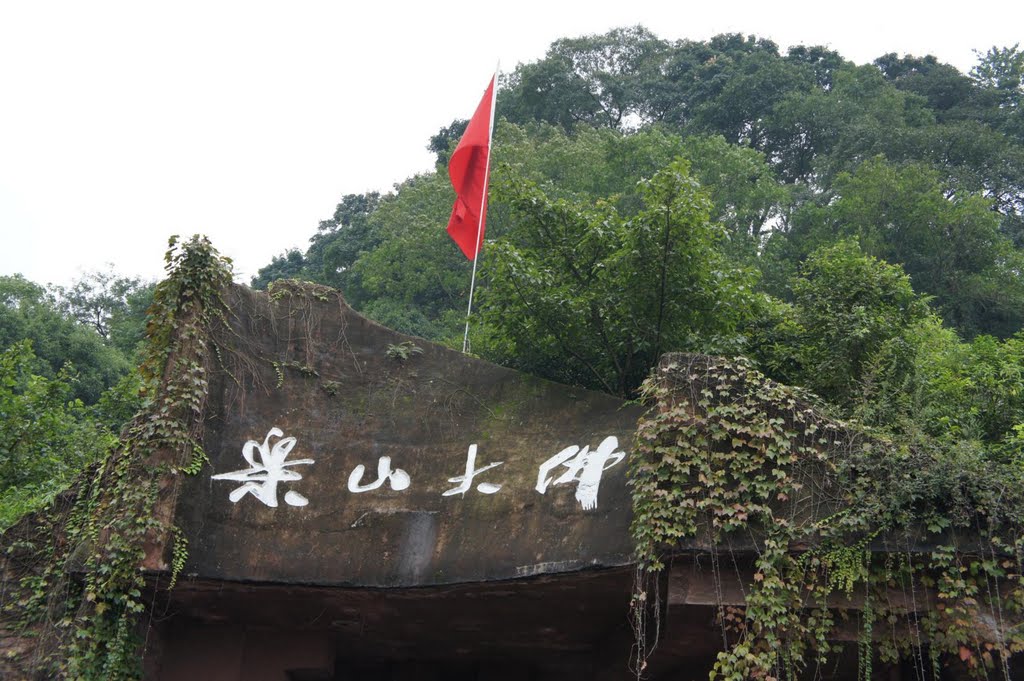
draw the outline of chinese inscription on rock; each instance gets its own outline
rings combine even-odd
[[[229,480],[243,483],[229,493],[229,500],[235,504],[248,494],[270,507],[278,507],[277,488],[280,483],[300,481],[303,476],[290,467],[313,464],[314,459],[306,458],[285,461],[298,442],[295,437],[284,437],[280,428],[272,427],[261,444],[254,440],[246,441],[241,453],[249,468],[211,476],[215,480]],[[615,436],[608,436],[592,451],[589,446],[573,445],[565,448],[539,465],[535,490],[542,495],[553,485],[576,484],[575,498],[584,510],[596,510],[601,479],[604,472],[623,461],[626,455]],[[413,481],[404,469],[393,467],[391,457],[381,455],[378,459],[375,481],[363,483],[366,465],[359,464],[350,473],[347,483],[348,491],[356,494],[377,490],[386,484],[394,491],[407,490]],[[474,480],[482,474],[503,465],[504,461],[491,462],[477,467],[478,444],[470,444],[463,473],[447,480],[457,485],[441,494],[445,497],[459,495],[464,497],[473,487]],[[475,488],[478,493],[493,495],[500,491],[504,485],[489,481],[479,481]],[[290,506],[306,506],[309,500],[296,491],[290,489],[283,498]],[[270,439],[275,437],[280,439],[272,445]]]

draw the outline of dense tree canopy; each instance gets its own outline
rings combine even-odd
[[[887,429],[910,427],[930,437],[982,442],[996,456],[1012,456],[1024,441],[1022,329],[1024,325],[1024,57],[1018,46],[990,48],[968,74],[929,56],[886,54],[861,66],[822,46],[802,45],[783,50],[765,37],[728,34],[702,41],[661,39],[641,26],[559,40],[539,59],[502,76],[499,90],[488,229],[479,271],[479,301],[470,336],[474,353],[554,379],[631,396],[662,351],[686,350],[748,356],[768,375],[812,390],[843,413]],[[466,124],[457,118],[426,142],[438,165],[384,193],[346,194],[304,247],[274,257],[251,282],[260,289],[281,278],[301,278],[340,288],[356,309],[399,330],[455,346],[461,344],[471,267],[443,233],[453,200],[445,165]],[[93,274],[68,287],[49,290],[19,277],[0,277],[0,349],[38,381],[8,383],[8,392],[21,400],[49,380],[109,424],[130,407],[126,379],[152,287],[112,274]]]
[[[545,57],[504,75],[499,93],[488,224],[478,279],[478,306],[470,329],[471,351],[485,358],[571,384],[632,396],[662,351],[683,350],[747,357],[762,373],[798,388],[823,408],[879,433],[897,451],[928,451],[941,469],[1024,464],[1024,131],[1021,121],[1021,53],[1017,47],[990,49],[967,74],[928,55],[881,54],[872,64],[855,65],[830,49],[811,45],[786,49],[758,36],[724,35],[705,41],[667,41],[636,27],[554,42]],[[260,272],[259,284],[283,275],[339,286],[357,309],[399,330],[460,347],[471,268],[443,233],[452,202],[445,164],[466,123],[456,119],[428,141],[439,165],[386,194],[346,195],[303,252],[287,253]]]
[[[599,200],[593,203],[569,199],[552,199],[530,181],[511,172],[503,174],[494,194],[515,216],[504,237],[494,245],[488,264],[488,287],[483,298],[485,324],[492,329],[496,347],[487,347],[486,354],[500,355],[505,364],[625,396],[634,391],[666,348],[705,349],[716,346],[733,349],[737,327],[752,306],[751,276],[725,261],[720,246],[724,231],[710,219],[713,203],[689,172],[689,164],[680,158],[640,183],[640,209],[625,216],[613,203]]]
[[[130,370],[137,358],[137,347],[142,340],[146,308],[152,298],[152,285],[106,272],[93,272],[67,287],[44,288],[19,276],[0,277],[0,529],[60,491],[82,467],[103,455],[139,404],[136,375]]]
[[[22,340],[30,340],[33,355],[31,361],[34,372],[53,379],[64,368],[76,377],[73,395],[89,403],[97,401],[104,390],[112,386],[131,366],[124,354],[108,342],[96,329],[91,321],[85,324],[72,313],[62,313],[55,297],[44,288],[19,276],[0,277],[0,347],[5,349]]]
[[[774,363],[783,376],[840,400],[868,360],[865,356],[832,365],[838,375],[823,378],[809,346],[807,287],[821,267],[841,256],[876,263],[856,271],[879,287],[889,280],[873,270],[888,262],[917,302],[964,340],[986,334],[1008,339],[1024,327],[1021,246],[1024,241],[1024,149],[1018,128],[1022,57],[1018,47],[990,49],[967,75],[931,56],[884,54],[871,64],[856,65],[823,46],[780,47],[764,37],[729,34],[702,41],[665,41],[640,26],[555,41],[544,57],[503,76],[498,98],[492,195],[480,283],[484,312],[471,330],[476,353],[556,378],[621,393],[635,387],[659,350],[690,349],[744,353]],[[443,231],[452,199],[444,164],[466,123],[456,119],[428,141],[439,162],[435,171],[412,178],[388,194],[346,195],[313,237],[308,251],[280,255],[253,282],[261,286],[283,275],[339,286],[357,308],[400,330],[455,344],[463,321],[470,267],[450,246]],[[666,336],[645,302],[661,285],[646,275],[665,253],[651,224],[651,182],[681,170],[684,159],[687,181],[700,186],[702,228],[715,238],[697,239],[691,224],[665,271],[695,272],[678,291],[669,286],[661,309],[679,320],[711,300],[726,301],[740,285],[747,301],[708,312],[729,334],[714,333],[694,316]],[[759,344],[769,337],[795,345],[786,353],[767,353]],[[593,324],[622,330],[622,338],[600,337]],[[835,351],[845,343],[822,342]]]

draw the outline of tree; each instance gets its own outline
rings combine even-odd
[[[532,184],[547,206],[572,206],[586,221],[606,212],[615,224],[638,220],[647,209],[645,183],[680,155],[690,161],[690,172],[712,199],[711,218],[725,229],[714,249],[734,268],[759,268],[761,288],[783,299],[762,305],[761,331],[787,315],[791,281],[810,252],[855,236],[866,254],[903,266],[918,291],[928,294],[946,321],[968,336],[986,332],[1008,338],[1024,324],[1024,255],[1024,147],[1009,124],[1019,92],[1019,49],[991,50],[969,77],[929,56],[885,54],[869,65],[857,66],[822,46],[793,46],[783,55],[773,41],[734,33],[702,41],[665,42],[639,26],[554,42],[543,59],[519,66],[501,82],[494,152],[494,171]],[[443,233],[451,202],[443,165],[463,126],[455,120],[429,140],[439,162],[435,171],[407,180],[385,196],[372,193],[345,195],[331,219],[323,221],[305,253],[290,253],[275,259],[259,284],[280,276],[300,277],[339,287],[356,308],[399,329],[444,341],[457,337],[466,300],[467,264],[454,255]],[[506,241],[521,249],[525,211],[493,193],[481,266],[487,272],[492,245]],[[487,326],[477,329],[479,348],[515,362],[511,335]],[[593,382],[593,371],[584,379],[564,368],[568,380]],[[482,297],[495,280],[485,277],[479,283]]]
[[[928,317],[929,311],[924,298],[914,292],[910,279],[900,268],[865,254],[855,240],[846,240],[815,251],[802,266],[800,274],[792,283],[796,327],[798,371],[785,379],[809,388],[832,402],[849,407],[859,396],[868,370],[888,345],[901,339],[912,326]],[[898,376],[890,375],[888,379],[898,381]]]
[[[1018,461],[1023,453],[1024,419],[1024,335],[1019,333],[1004,341],[988,336],[980,336],[969,342],[964,342],[948,329],[926,327],[919,330],[912,388],[913,403],[909,414],[921,431],[950,442],[972,440],[984,442],[993,453],[1006,454],[1015,447]]]
[[[750,148],[729,144],[722,136],[706,137],[693,136],[686,139],[682,146],[682,156],[690,161],[692,174],[708,192],[714,206],[713,217],[726,228],[727,239],[723,249],[732,258],[745,264],[754,264],[772,223],[783,215],[789,204],[791,192],[777,181],[774,173],[762,153]]]
[[[456,119],[449,125],[441,128],[437,134],[431,136],[427,148],[437,156],[435,162],[437,166],[446,168],[452,152],[464,133],[468,124],[468,119]]]
[[[340,288],[348,295],[354,294],[359,285],[352,279],[352,267],[362,254],[373,250],[379,242],[380,236],[371,224],[371,217],[383,203],[394,197],[390,194],[384,198],[379,192],[368,192],[364,194],[348,194],[338,203],[331,218],[320,222],[317,233],[310,241],[311,245],[307,252],[306,275],[311,280]]]
[[[305,254],[295,247],[278,256],[274,256],[271,263],[261,268],[251,281],[251,287],[262,290],[278,279],[300,279],[333,286],[348,292],[358,286],[351,279],[351,267],[362,253],[373,249],[378,242],[376,235],[369,227],[368,220],[383,199],[379,192],[369,192],[365,194],[349,194],[342,197],[331,218],[320,221],[317,232],[310,240],[310,245]]]
[[[125,357],[134,362],[139,357],[140,345],[144,342],[148,310],[153,301],[156,282],[151,282],[142,285],[126,295],[124,299],[124,305],[112,313],[109,323],[109,335],[108,344],[118,349]]]
[[[609,201],[585,202],[550,198],[534,183],[509,173],[495,184],[495,196],[509,207],[513,223],[505,237],[492,245],[486,271],[488,287],[481,297],[489,337],[485,353],[540,375],[625,396],[634,391],[663,352],[670,350],[722,349],[735,342],[734,332],[751,305],[748,277],[727,267],[716,247],[722,231],[710,222],[711,201],[689,174],[687,162],[678,159],[641,184],[643,208],[632,217],[623,217]]]
[[[57,286],[55,290],[59,309],[66,315],[85,325],[91,326],[105,339],[109,340],[111,318],[118,314],[124,314],[128,309],[128,298],[142,287],[141,279],[137,278],[117,276],[113,271],[97,271],[84,274],[69,287]]]
[[[979,55],[979,62],[971,71],[971,77],[993,97],[998,110],[994,124],[1017,138],[1019,142],[1024,140],[1024,76],[1024,53],[1019,48],[1019,43],[1009,48],[992,47],[983,55]]]
[[[67,484],[82,467],[98,459],[115,442],[115,434],[98,424],[81,401],[72,398],[74,378],[68,371],[62,371],[52,378],[32,374],[35,363],[30,341],[22,340],[0,352],[0,452],[0,530],[4,529],[23,514],[43,504]]]
[[[785,60],[776,53],[760,50],[728,64],[720,76],[721,85],[712,97],[694,107],[693,116],[694,126],[698,131],[723,135],[729,142],[746,145],[765,152],[773,146],[770,136],[772,128],[769,122],[777,105],[790,93],[810,91],[813,85],[813,72],[801,64]]]
[[[650,107],[642,96],[644,88],[658,74],[667,44],[642,27],[616,29],[605,34],[558,40],[552,45],[543,59],[535,63],[517,66],[515,71],[504,79],[499,93],[497,110],[510,122],[521,124],[541,121],[556,125],[568,131],[582,125],[619,129],[630,128],[648,119]]]
[[[865,159],[881,154],[894,161],[919,156],[919,150],[914,146],[916,129],[934,124],[934,117],[923,97],[899,90],[886,80],[876,67],[845,65],[832,73],[833,83],[829,90],[813,88],[792,90],[780,99],[764,123],[765,152],[784,181],[806,183],[819,190],[827,188],[839,172],[851,170]]]
[[[33,372],[54,379],[67,364],[76,377],[73,390],[75,397],[88,404],[96,402],[104,390],[115,384],[129,369],[129,362],[118,349],[105,343],[103,337],[91,326],[86,326],[61,314],[57,300],[43,288],[18,275],[11,277],[0,277],[0,349],[5,349],[22,340],[31,340],[34,351],[32,362]]]
[[[838,197],[828,209],[826,219],[839,234],[858,235],[867,252],[903,266],[918,290],[935,297],[935,303],[945,319],[968,335],[989,332],[1007,335],[1024,323],[1024,290],[1011,245],[999,232],[998,217],[982,197],[965,193],[948,196],[943,187],[939,174],[924,164],[891,165],[876,157],[853,172],[838,177],[834,188]],[[988,284],[998,282],[998,291]]]
[[[502,168],[514,169],[517,174],[538,184],[553,198],[602,199],[614,202],[623,214],[634,214],[641,206],[638,180],[651,177],[683,151],[683,138],[659,127],[629,133],[603,128],[582,128],[570,134],[554,126],[543,124],[520,126],[504,123],[499,126],[495,146],[493,167],[500,173]],[[499,223],[498,234],[502,230],[503,218],[501,204],[500,200],[491,203]]]
[[[108,344],[116,348],[127,358],[133,355],[144,336],[146,311],[151,303],[155,282],[147,283],[136,277],[121,277],[112,270],[107,272],[97,271],[86,273],[69,287],[54,287],[57,306],[63,315],[95,329]]]
[[[307,262],[302,252],[295,248],[291,248],[281,255],[272,257],[271,263],[259,269],[257,275],[252,278],[250,284],[252,288],[259,290],[265,290],[271,282],[281,279],[303,279],[307,271]]]
[[[345,257],[356,257],[343,271],[348,288],[344,290],[347,299],[358,308],[380,322],[404,332],[439,339],[455,335],[458,324],[447,312],[464,307],[470,281],[470,264],[453,244],[444,230],[454,197],[446,172],[435,171],[412,178],[404,183],[398,192],[380,203],[365,222],[365,233],[378,244],[375,248],[357,252],[348,251]]]
[[[999,217],[988,200],[976,194],[948,190],[939,172],[925,163],[893,164],[878,156],[861,164],[854,172],[842,172],[820,202],[806,202],[792,214],[787,233],[774,235],[765,252],[766,280],[775,294],[785,296],[781,278],[816,248],[855,236],[866,253],[903,267],[912,280],[917,291],[930,295],[943,318],[969,337],[984,332],[1008,337],[1024,324],[1024,280],[1021,276],[1021,255],[1000,232]]]
[[[885,78],[899,89],[917,94],[925,98],[930,109],[934,111],[940,121],[954,120],[972,116],[978,93],[974,82],[954,67],[940,62],[932,54],[921,58],[908,55],[899,58],[896,53],[889,53],[878,58],[874,62]]]
[[[810,46],[796,45],[789,48],[785,57],[787,61],[803,65],[811,69],[815,86],[824,91],[828,91],[833,87],[835,73],[841,68],[849,64],[839,53],[822,46]]]

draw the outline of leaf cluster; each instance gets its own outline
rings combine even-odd
[[[79,679],[136,679],[141,677],[139,646],[145,575],[141,566],[149,546],[162,546],[173,536],[172,584],[185,563],[185,544],[157,503],[175,475],[196,473],[205,459],[200,440],[202,416],[208,389],[207,378],[212,328],[224,322],[221,293],[231,281],[230,261],[220,257],[205,238],[197,236],[182,244],[172,237],[166,260],[168,277],[155,288],[146,331],[148,340],[141,373],[143,406],[126,427],[116,445],[94,469],[92,477],[79,484],[72,507],[54,522],[54,534],[29,547],[12,545],[8,551],[33,552],[41,559],[22,580],[19,600],[6,606],[20,609],[27,627],[39,622],[49,623],[42,631],[54,640],[41,642],[36,671],[47,668],[56,676]],[[74,579],[68,567],[81,574]]]
[[[753,554],[753,580],[746,585],[746,606],[720,613],[729,641],[712,669],[712,678],[795,677],[809,662],[822,662],[830,655],[833,630],[854,592],[861,601],[861,673],[869,678],[872,660],[928,659],[938,666],[941,656],[958,656],[979,673],[1024,649],[1024,593],[1019,574],[1024,543],[1024,502],[1020,461],[1005,463],[985,450],[904,435],[898,439],[867,431],[862,425],[836,420],[801,393],[771,381],[745,363],[699,356],[669,355],[644,387],[654,406],[639,426],[630,475],[635,513],[632,529],[642,570],[652,574],[664,569],[666,556],[687,549],[713,553],[741,545]],[[641,574],[634,605],[651,602],[654,580]],[[878,646],[871,628],[883,623],[894,631],[891,642]],[[636,618],[649,616],[646,608],[637,606]],[[921,601],[907,604],[913,593]],[[932,642],[925,653],[921,641]]]
[[[634,214],[624,214],[609,201],[590,205],[579,201],[551,198],[535,184],[508,168],[499,172],[494,194],[511,209],[512,219],[504,238],[493,246],[484,273],[489,285],[480,298],[485,321],[496,337],[489,340],[506,353],[505,362],[533,372],[623,395],[631,395],[661,353],[669,348],[691,348],[702,342],[728,342],[744,312],[751,307],[750,281],[742,270],[728,267],[717,246],[723,236],[719,227],[709,220],[712,203],[689,173],[689,163],[679,158],[639,185],[640,207]]]

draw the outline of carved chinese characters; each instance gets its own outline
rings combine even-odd
[[[313,459],[300,459],[289,462],[284,461],[296,444],[296,437],[282,438],[271,448],[270,437],[283,437],[283,432],[274,426],[267,434],[262,444],[254,440],[247,441],[242,450],[243,458],[250,464],[250,468],[211,476],[216,480],[230,480],[244,482],[229,494],[229,501],[236,503],[249,493],[269,507],[278,507],[277,490],[278,482],[300,480],[302,475],[286,468],[292,466],[315,463]],[[294,506],[306,506],[309,500],[296,491],[288,491],[285,495],[285,503]],[[253,455],[253,450],[259,450],[260,462],[256,461]]]
[[[300,480],[302,475],[288,468],[295,466],[314,463],[313,459],[284,460],[296,445],[296,437],[283,438],[283,432],[274,426],[261,444],[254,440],[247,441],[242,450],[243,458],[251,465],[248,469],[213,475],[211,479],[238,481],[244,483],[229,493],[229,500],[234,504],[249,494],[270,507],[277,507],[277,485],[282,482]],[[565,448],[539,465],[535,491],[544,495],[551,485],[576,484],[575,497],[584,511],[597,509],[600,482],[604,471],[620,463],[627,455],[619,449],[616,436],[607,436],[592,452],[589,445],[573,445]],[[363,483],[366,466],[359,463],[351,472],[346,483],[349,493],[359,494],[376,490],[387,484],[392,491],[400,492],[409,488],[413,481],[404,469],[393,466],[391,457],[381,455],[377,462],[376,479]],[[478,444],[471,444],[468,450],[463,474],[446,479],[457,486],[443,492],[442,497],[463,496],[471,490],[477,477],[502,465],[504,461],[490,462],[477,467]],[[496,494],[503,488],[496,471],[475,485],[476,492],[487,495]],[[296,491],[288,491],[283,499],[290,506],[306,506],[309,501]],[[272,437],[282,438],[271,446]],[[254,452],[258,452],[260,460],[256,461]]]
[[[387,481],[393,490],[400,491],[409,487],[411,481],[409,475],[402,469],[391,470],[391,458],[387,456],[382,456],[378,458],[377,478],[374,482],[364,485],[359,484],[365,471],[365,466],[361,464],[357,465],[348,478],[348,490],[353,493],[360,493],[377,489]]]
[[[475,465],[477,450],[477,445],[473,444],[469,446],[465,471],[465,475],[450,478],[448,482],[461,483],[458,487],[449,490],[443,493],[442,496],[450,496],[456,494],[464,495],[470,488],[474,477],[479,474],[489,469],[502,465],[503,461],[489,464],[477,469]],[[484,494],[493,494],[500,490],[501,485],[496,485],[486,482],[482,482],[477,485],[477,490]]]
[[[622,461],[626,454],[622,451],[616,451],[619,442],[616,437],[610,436],[605,438],[594,452],[589,452],[589,446],[579,447],[574,445],[566,448],[545,462],[541,464],[535,489],[543,494],[551,484],[567,484],[574,481],[578,483],[575,497],[584,510],[596,509],[600,482],[603,472]],[[560,476],[554,479],[546,477],[548,473],[560,465],[568,469]]]

